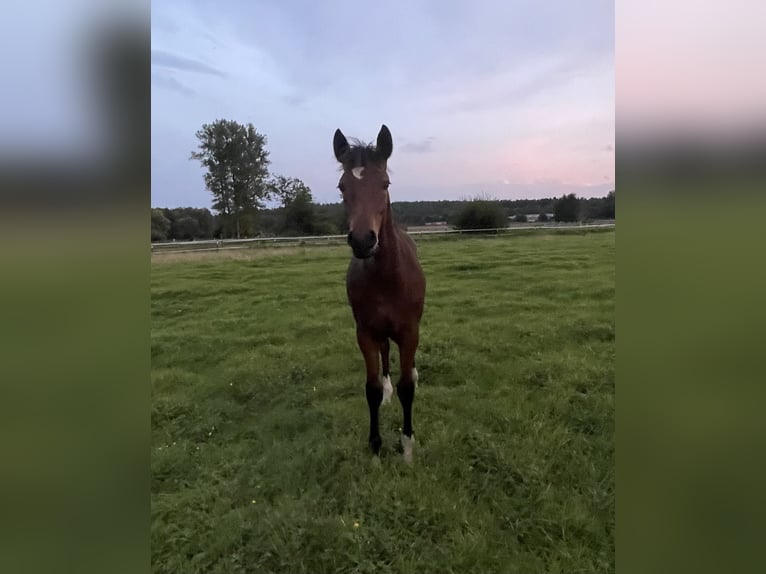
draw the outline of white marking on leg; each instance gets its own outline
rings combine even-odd
[[[383,397],[382,404],[386,404],[390,402],[393,393],[393,389],[391,381],[390,376],[384,376],[386,377],[381,377],[381,381],[383,385]]]
[[[408,437],[402,433],[401,439],[401,443],[403,448],[403,459],[405,463],[411,464],[413,460],[413,448],[415,440],[414,436],[412,437]]]
[[[419,377],[417,369],[414,366],[411,373],[411,375],[412,379],[416,387],[417,387]]]
[[[365,168],[360,166],[361,167],[356,167],[351,170],[354,177],[361,180],[363,177],[363,172]]]

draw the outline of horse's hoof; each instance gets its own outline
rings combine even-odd
[[[414,436],[412,437],[408,437],[402,433],[401,442],[403,450],[403,458],[404,462],[408,464],[412,464],[413,460],[413,448],[415,440]]]
[[[376,437],[369,440],[369,448],[373,455],[379,456],[382,444],[382,441],[381,437]]]

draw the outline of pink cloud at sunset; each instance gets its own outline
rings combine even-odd
[[[729,128],[747,126],[766,121],[766,37],[763,33],[763,24],[766,20],[766,3],[749,0],[701,2],[686,0],[670,3],[658,0],[620,3],[616,13],[616,73],[617,117],[620,125],[632,129],[669,128],[675,126],[715,132]]]
[[[519,183],[537,183],[545,181],[553,181],[569,185],[588,186],[614,181],[614,147],[611,143],[591,146],[574,146],[563,141],[544,137],[534,137],[511,143],[503,151],[503,161],[501,167],[509,181]]]

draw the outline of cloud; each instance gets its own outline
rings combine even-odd
[[[219,70],[213,67],[193,59],[187,58],[159,50],[152,50],[152,66],[157,66],[174,70],[200,73],[224,78],[225,74]]]
[[[544,58],[532,60],[521,66],[488,77],[483,81],[475,83],[469,91],[448,102],[444,107],[444,112],[468,112],[516,106],[551,92],[555,92],[560,88],[577,79],[591,74],[604,64],[605,60],[586,53],[560,54],[553,58]]]
[[[193,96],[197,95],[195,91],[180,82],[170,74],[166,73],[152,72],[151,80],[152,84],[181,94],[185,96]]]
[[[308,101],[308,97],[304,95],[298,94],[293,94],[285,96],[282,98],[284,102],[291,106],[298,107],[304,105]]]
[[[418,141],[414,141],[408,142],[403,144],[400,149],[404,152],[411,153],[427,153],[432,151],[432,144],[435,139],[432,135],[422,140]]]

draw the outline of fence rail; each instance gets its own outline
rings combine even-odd
[[[323,236],[276,237],[264,237],[241,239],[206,240],[192,241],[151,243],[151,249],[152,253],[160,254],[165,253],[182,253],[246,248],[250,246],[265,246],[318,245],[340,243],[345,242],[347,235],[325,235]],[[485,229],[467,229],[414,230],[407,233],[412,236],[434,236],[456,234],[462,235],[497,234],[506,234],[520,231],[546,229],[551,230],[571,230],[615,227],[615,220],[597,223],[581,224],[568,224],[556,223],[541,225],[519,225],[505,228]]]

